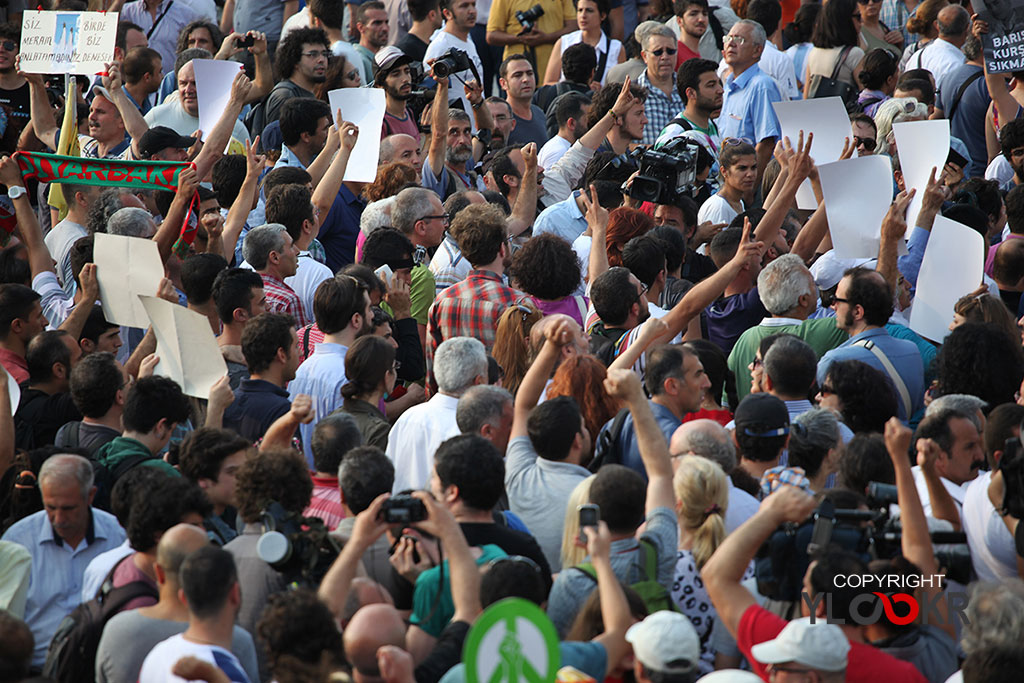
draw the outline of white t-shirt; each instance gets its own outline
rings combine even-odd
[[[719,194],[715,194],[708,198],[701,206],[698,212],[698,224],[709,221],[715,224],[720,223],[724,223],[727,225],[739,214],[726,199]],[[745,211],[745,205],[743,207]]]
[[[88,232],[85,227],[66,218],[52,228],[44,238],[44,242],[53,258],[57,262],[56,271],[59,280],[64,290],[69,296],[73,296],[76,290],[70,260],[70,249],[78,239],[88,236]]]
[[[1015,540],[989,499],[987,490],[991,480],[991,472],[981,472],[977,478],[968,485],[963,504],[962,514],[963,526],[971,551],[972,564],[980,580],[994,582],[1017,577],[1016,552]]]
[[[139,683],[183,683],[187,680],[170,673],[177,661],[183,657],[190,656],[214,664],[224,672],[232,683],[250,683],[249,679],[236,656],[229,651],[221,647],[193,642],[185,639],[183,634],[178,634],[167,639],[156,645],[145,658],[138,679]]]
[[[584,281],[588,281],[588,276],[589,256],[592,244],[592,237],[588,235],[584,234],[576,238],[572,244],[572,248],[579,259],[580,263],[581,273]]]
[[[143,118],[150,127],[161,125],[169,127],[180,135],[191,136],[199,129],[199,118],[188,114],[178,100],[174,99],[166,101],[150,110]],[[244,125],[236,119],[233,126],[232,137],[240,143],[245,143],[249,138],[248,132]],[[204,136],[211,131],[203,131]]]
[[[318,262],[310,256],[309,251],[300,252],[298,259],[298,269],[294,276],[285,278],[284,282],[294,290],[302,302],[303,309],[312,314],[316,290],[322,282],[333,277],[334,273],[325,265]]]
[[[559,159],[561,159],[570,148],[572,143],[559,135],[555,135],[544,144],[539,153],[538,158],[538,164],[543,169],[551,168]]]
[[[483,78],[483,66],[475,45],[471,39],[465,41],[442,29],[434,33],[427,48],[424,58],[424,65],[428,60],[438,58],[452,48],[455,48],[466,52],[473,63],[481,79]],[[466,97],[464,87],[459,78],[467,82],[474,78],[471,70],[465,70],[449,77],[449,98],[458,98],[462,100],[464,111],[469,114],[473,132],[477,130],[470,103]]]

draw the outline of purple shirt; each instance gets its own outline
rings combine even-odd
[[[755,285],[749,292],[721,298],[706,308],[708,338],[722,349],[727,356],[730,352],[733,346],[744,331],[759,324],[764,318],[772,316],[762,304]]]
[[[545,301],[531,295],[530,299],[545,316],[557,314],[564,314],[571,317],[582,327],[584,327],[584,320],[589,303],[589,300],[583,296],[571,296],[555,301]]]

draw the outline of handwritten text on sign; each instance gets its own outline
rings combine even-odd
[[[116,13],[86,12],[29,11],[23,13],[22,31],[20,49],[22,72],[51,74],[70,73],[92,76],[105,70],[105,64],[112,61],[118,16]]]

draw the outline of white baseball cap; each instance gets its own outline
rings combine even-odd
[[[762,683],[762,679],[754,673],[737,669],[725,669],[715,671],[700,678],[700,683]]]
[[[662,673],[688,673],[696,670],[699,662],[701,649],[699,639],[693,626],[687,617],[679,613],[663,610],[654,613],[629,628],[625,636],[627,641],[632,644],[635,657],[644,665],[654,671]]]
[[[751,653],[756,660],[765,664],[774,664],[788,662],[795,662],[818,670],[831,672],[842,671],[847,667],[847,656],[850,649],[849,643],[839,626],[818,619],[812,624],[810,616],[795,620],[790,621],[775,639],[754,645],[751,649]]]

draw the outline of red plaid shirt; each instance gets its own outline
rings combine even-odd
[[[290,314],[294,319],[297,327],[301,328],[310,323],[304,312],[301,301],[295,291],[283,281],[269,274],[260,273],[264,285],[264,289],[267,301],[267,312]]]
[[[429,310],[427,328],[427,351],[428,379],[431,387],[435,387],[432,370],[433,355],[441,342],[450,338],[464,336],[479,339],[489,351],[494,344],[498,320],[508,307],[525,295],[505,284],[500,276],[490,271],[473,269],[466,278],[439,293]]]

